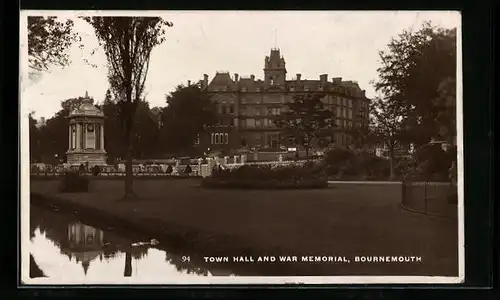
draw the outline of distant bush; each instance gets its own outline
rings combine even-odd
[[[215,172],[209,177],[203,179],[202,186],[209,188],[231,188],[254,189],[294,189],[317,188],[322,188],[327,187],[327,178],[322,174],[322,169],[315,165],[298,166],[290,165],[284,166],[262,165],[245,165],[238,168],[227,170],[219,170]]]
[[[168,165],[167,169],[166,169],[165,173],[170,174],[173,172],[173,169],[171,165]]]
[[[96,165],[92,167],[92,175],[94,176],[98,176],[100,174],[100,170],[101,171],[99,166]]]
[[[89,179],[82,175],[76,172],[66,172],[62,178],[60,188],[60,192],[67,193],[88,192],[89,183]]]
[[[453,161],[457,161],[457,154],[456,147],[452,147],[446,151],[443,150],[440,144],[428,144],[418,149],[415,154],[414,159],[414,167],[412,170],[413,176],[417,173],[422,177],[428,180],[436,180],[443,181],[449,179],[449,171]]]

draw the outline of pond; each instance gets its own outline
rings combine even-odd
[[[194,277],[217,276],[233,276],[232,271],[224,270],[208,269],[192,261],[191,257],[180,254],[169,253],[162,242],[129,234],[124,234],[110,227],[104,229],[95,227],[81,220],[75,215],[60,211],[56,208],[42,208],[31,205],[30,212],[30,278],[47,277],[51,279],[68,279],[74,281],[91,279],[92,283],[101,280],[106,282],[122,280],[127,277],[140,279],[153,278],[157,279],[174,277],[179,281],[183,276],[187,279]]]

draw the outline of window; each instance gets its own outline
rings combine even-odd
[[[274,85],[274,81],[273,77],[270,77],[270,85]]]
[[[238,120],[239,119],[235,118],[233,120],[233,126],[237,126],[238,124]]]
[[[198,145],[200,144],[200,136],[198,132],[195,142],[195,144]]]
[[[234,106],[233,105],[229,105],[229,113],[232,114],[234,113]]]
[[[352,108],[352,101],[350,98],[348,101],[348,107],[351,108]]]
[[[290,92],[291,91],[295,91],[295,87],[293,85],[289,87]]]
[[[351,119],[352,119],[352,109],[349,109],[348,112],[348,118]]]
[[[223,134],[225,135],[225,144],[228,144],[228,137],[229,139],[228,133]]]
[[[241,91],[243,92],[247,92],[247,88],[246,87],[242,87]]]
[[[337,127],[341,127],[341,120],[340,119],[336,119],[335,122],[337,126]]]
[[[245,116],[247,113],[245,108],[241,108],[243,109],[240,109],[240,114],[241,116]]]
[[[219,134],[217,133],[215,133],[215,144],[219,144]]]
[[[223,105],[221,107],[221,113],[224,114],[226,113],[226,107],[227,106]]]
[[[337,107],[337,116],[340,117],[342,116],[342,111],[341,107]]]
[[[246,127],[249,128],[254,128],[255,126],[255,119],[246,119]]]
[[[347,118],[347,110],[344,106],[343,111],[343,115],[341,115],[345,118]]]
[[[318,90],[322,90],[323,88],[323,86],[322,85],[318,85]]]
[[[214,133],[212,133],[211,136],[211,144],[212,144],[216,143],[214,141]]]
[[[259,92],[262,90],[260,88],[256,88],[256,91]]]

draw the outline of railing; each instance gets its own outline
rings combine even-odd
[[[189,165],[191,169],[191,173],[187,174],[185,171],[187,165],[172,166],[172,173],[166,173],[166,169],[169,165],[145,165],[147,166],[134,165],[132,168],[134,176],[140,177],[149,176],[157,176],[161,177],[176,176],[199,176],[206,177],[211,175],[214,166],[220,164],[226,168],[233,169],[238,168],[244,165],[271,165],[275,166],[298,165],[306,164],[307,160],[272,161],[237,163],[226,163],[221,159],[209,163]],[[60,176],[69,171],[81,171],[79,166],[61,166],[48,167],[44,170],[31,170],[31,175],[43,177],[55,177]],[[99,166],[100,170],[99,174],[97,176],[109,177],[118,176],[125,176],[125,170],[122,168],[117,168],[114,166]],[[91,177],[92,172],[89,170],[83,170],[80,172]],[[309,160],[313,162],[318,160]]]
[[[449,182],[436,182],[420,181],[404,180],[402,183],[402,199],[401,206],[407,210],[424,214],[454,219],[458,217],[458,209],[457,200],[458,190],[456,184]]]

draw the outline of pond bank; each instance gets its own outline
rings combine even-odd
[[[238,256],[321,255],[344,256],[367,255],[410,255],[424,257],[423,262],[416,264],[306,263],[278,264],[269,270],[269,276],[291,275],[422,275],[449,276],[457,274],[457,227],[455,223],[411,214],[400,209],[400,187],[393,185],[368,185],[358,186],[346,185],[320,190],[288,191],[237,191],[200,189],[198,181],[166,181],[156,180],[135,182],[135,191],[142,196],[140,201],[118,202],[123,190],[123,181],[92,181],[89,193],[61,194],[56,191],[58,183],[49,181],[31,181],[31,204],[36,205],[57,205],[102,222],[110,223],[125,230],[140,230],[152,237],[166,241],[188,253],[196,253],[201,256]]]

